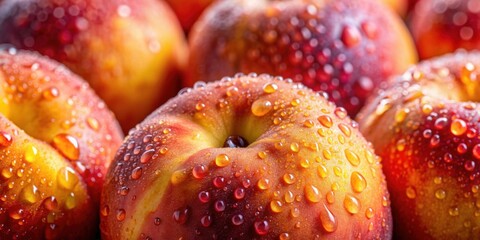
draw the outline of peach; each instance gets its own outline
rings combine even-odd
[[[117,117],[124,131],[126,131],[142,120],[152,111],[178,92],[181,83],[177,78],[176,73],[186,59],[186,45],[182,30],[174,14],[166,3],[156,0],[31,0],[24,1],[5,0],[0,6],[0,42],[9,43],[21,48],[34,50],[59,61],[84,78],[107,104]]]
[[[0,239],[82,239],[93,238],[98,230],[98,207],[101,190],[107,170],[123,138],[121,130],[113,115],[83,80],[58,63],[39,55],[10,48],[0,50],[0,181],[2,187],[0,191]]]
[[[480,184],[480,126],[478,122],[480,109],[476,102],[480,100],[480,86],[477,80],[480,75],[480,52],[458,52],[452,54],[424,61],[406,72],[403,76],[395,78],[368,103],[358,116],[361,131],[367,139],[372,142],[376,152],[382,159],[383,169],[387,179],[388,188],[391,195],[394,224],[394,238],[399,239],[409,239],[413,236],[418,239],[480,239],[480,196],[479,192]]]
[[[155,111],[127,136],[108,172],[101,202],[101,230],[103,239],[286,239],[387,239],[391,238],[391,220],[389,199],[379,161],[367,141],[359,134],[356,123],[350,120],[345,109],[338,107],[302,85],[264,75],[257,76],[252,74],[248,76],[239,75],[206,84],[197,82],[194,89],[187,89]]]
[[[401,19],[384,5],[375,1],[363,0],[292,1],[250,0],[218,1],[208,8],[194,27],[189,37],[190,57],[185,85],[192,86],[197,80],[210,81],[239,72],[247,73],[251,72],[266,73],[288,77],[315,90],[329,93],[330,99],[348,111],[351,116],[355,116],[366,99],[372,92],[374,88],[391,75],[405,70],[408,66],[416,61],[416,52],[410,36]]]
[[[418,2],[412,14],[410,27],[421,59],[426,59],[455,51],[457,49],[461,48],[469,50],[480,49],[480,2],[475,0],[423,0]]]

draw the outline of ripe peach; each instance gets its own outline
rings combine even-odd
[[[338,106],[346,108],[351,116],[355,116],[367,97],[377,85],[392,74],[404,71],[408,66],[416,61],[416,54],[413,43],[401,19],[390,11],[382,4],[367,0],[288,1],[262,0],[235,0],[215,2],[203,15],[192,30],[189,41],[191,54],[185,85],[190,86],[197,80],[210,81],[239,72],[257,72],[290,77],[296,82],[300,82],[317,91],[325,91]]]
[[[394,222],[394,236],[398,239],[409,239],[413,236],[418,239],[480,239],[480,233],[480,155],[480,126],[478,121],[480,107],[475,103],[480,100],[480,86],[477,80],[480,73],[480,52],[469,53],[458,52],[456,53],[425,61],[394,80],[374,98],[365,107],[358,116],[361,131],[367,139],[372,142],[377,153],[382,159],[383,166],[392,200],[392,207]]]
[[[189,32],[192,26],[197,20],[201,14],[204,10],[206,8],[216,0],[165,0],[172,8],[176,14],[185,32]]]
[[[87,83],[58,63],[36,54],[18,51],[12,48],[0,50],[0,182],[2,187],[0,191],[0,239],[82,239],[93,238],[98,230],[98,204],[105,175],[123,136],[119,126],[113,115],[89,87]]]
[[[480,2],[476,0],[423,0],[418,2],[412,14],[410,26],[418,51],[420,58],[425,59],[452,52],[459,48],[463,48],[469,50],[480,49]]]
[[[169,239],[348,239],[356,238],[369,239],[389,239],[391,235],[391,222],[389,199],[379,161],[370,146],[358,132],[356,124],[349,119],[345,109],[337,108],[323,97],[302,85],[264,75],[237,76],[208,84],[197,83],[194,89],[184,91],[154,112],[131,132],[121,147],[108,173],[101,201],[101,230],[103,239],[136,239],[140,238]]]
[[[185,59],[186,45],[182,30],[173,13],[165,2],[157,0],[29,0],[25,1],[5,0],[0,7],[0,42],[10,43],[20,48],[35,50],[61,62],[88,81],[93,88],[114,112],[122,127],[126,131],[142,120],[152,111],[180,90],[180,82],[176,80],[175,73]]]

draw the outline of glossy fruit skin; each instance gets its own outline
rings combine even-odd
[[[480,2],[473,0],[420,0],[412,12],[410,23],[410,28],[417,47],[420,59],[425,59],[450,53],[460,48],[468,50],[480,49]]]
[[[100,194],[107,170],[123,138],[122,132],[112,113],[106,108],[104,102],[99,99],[85,81],[72,73],[64,66],[36,53],[9,48],[0,50],[0,137],[0,239],[93,239],[98,230],[98,209]]]
[[[374,97],[358,115],[360,130],[368,140],[372,142],[377,154],[382,158],[383,169],[387,179],[388,189],[391,194],[394,223],[394,237],[398,239],[410,239],[412,235],[421,239],[476,239],[480,238],[478,215],[480,211],[480,197],[478,192],[479,184],[480,141],[478,135],[480,131],[478,106],[480,87],[476,81],[480,66],[480,52],[458,52],[422,62],[408,71],[401,77],[395,78]]]
[[[154,112],[127,137],[110,169],[102,195],[101,210],[101,230],[103,239],[135,239],[139,237],[158,239],[172,238],[199,239],[276,239],[282,238],[303,239],[319,238],[324,239],[391,239],[391,222],[388,195],[381,170],[381,166],[369,145],[358,132],[356,123],[350,120],[344,108],[337,108],[323,97],[302,85],[269,76],[252,74],[248,76],[240,75],[211,83],[197,83],[194,88],[185,90]],[[227,148],[223,142],[231,136],[242,136],[249,145],[243,148]]]
[[[411,64],[416,62],[416,52],[411,38],[400,18],[384,5],[374,1],[352,1],[348,0],[332,1],[267,1],[235,0],[216,2],[205,12],[190,33],[189,40],[190,56],[185,85],[192,86],[195,81],[212,81],[226,75],[230,75],[240,72],[247,73],[251,72],[266,73],[292,78],[295,82],[301,82],[314,90],[328,92],[331,101],[348,110],[350,116],[355,116],[366,99],[379,84],[393,74],[402,72]]]
[[[9,43],[19,48],[37,51],[64,64],[74,72],[85,79],[115,114],[125,132],[142,120],[152,111],[178,92],[180,85],[178,70],[183,67],[186,59],[186,41],[177,19],[167,4],[162,1],[152,0],[131,1],[127,0],[30,0],[24,1],[6,0],[0,6],[0,43]]]
[[[198,19],[204,10],[216,0],[165,0],[170,5],[177,16],[182,26],[183,30],[187,33],[189,32],[191,28]]]

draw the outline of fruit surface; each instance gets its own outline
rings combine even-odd
[[[185,32],[189,33],[188,32],[204,10],[211,4],[216,0],[165,0],[170,5],[177,16]]]
[[[392,74],[404,71],[408,66],[416,61],[416,52],[411,38],[400,18],[384,5],[374,1],[362,0],[358,1],[344,0],[316,1],[312,0],[298,1],[235,0],[216,2],[207,9],[192,30],[189,37],[190,58],[185,85],[192,86],[196,80],[210,81],[239,72],[248,72],[267,73],[291,78],[297,82],[301,82],[316,91],[328,92],[331,100],[348,111],[354,117],[374,88]]]
[[[12,44],[19,48],[35,50],[64,64],[87,81],[115,114],[125,132],[142,120],[152,111],[177,92],[181,86],[175,73],[185,60],[186,45],[182,30],[173,13],[166,3],[156,0],[31,0],[23,1],[5,0],[0,6],[0,42]]]
[[[140,237],[156,239],[343,239],[391,239],[391,221],[389,199],[379,161],[366,141],[359,134],[356,124],[349,119],[345,109],[337,108],[323,97],[302,85],[264,75],[252,75],[246,76],[239,75],[209,84],[197,83],[194,89],[185,90],[154,112],[131,132],[120,149],[108,174],[101,202],[101,230],[103,239],[136,239]]]
[[[418,51],[420,58],[426,59],[455,51],[457,49],[461,48],[469,50],[480,49],[480,2],[476,0],[423,0],[418,2],[412,14],[410,26]]]
[[[90,88],[87,83],[58,63],[37,54],[9,49],[0,50],[0,213],[0,239],[92,239],[97,231],[99,198],[106,172],[123,137],[120,127],[112,114]]]
[[[413,236],[418,239],[480,239],[480,233],[480,198],[479,194],[480,182],[480,128],[479,119],[480,107],[477,103],[480,99],[480,86],[477,80],[480,73],[480,52],[459,52],[425,61],[394,80],[371,101],[358,116],[361,131],[367,139],[372,142],[376,152],[382,159],[383,167],[391,197],[394,222],[394,236],[398,239],[409,239]]]

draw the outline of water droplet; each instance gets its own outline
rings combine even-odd
[[[480,160],[480,144],[476,144],[473,148],[472,151],[473,155],[475,158]]]
[[[79,182],[79,178],[78,177],[72,168],[68,167],[63,167],[58,171],[57,176],[57,182],[59,185],[61,187],[68,190],[73,189],[75,185]]]
[[[126,213],[124,209],[118,209],[116,213],[116,219],[119,221],[123,221],[125,219]]]
[[[216,202],[215,200],[214,207],[215,211],[218,212],[223,212],[226,208],[225,202],[221,200],[217,200]]]
[[[78,160],[78,159],[80,155],[80,151],[79,144],[76,138],[70,135],[66,134],[57,134],[53,139],[52,144],[63,156],[72,161]]]
[[[39,193],[38,189],[35,185],[31,184],[29,184],[22,188],[21,195],[22,200],[30,204],[36,203],[39,199]]]
[[[323,205],[323,209],[320,210],[320,221],[324,230],[329,233],[335,232],[337,228],[337,222],[336,218],[333,214],[327,207],[324,203]]]
[[[345,26],[342,31],[341,39],[345,46],[349,48],[353,47],[359,44],[362,38],[360,33],[356,27],[350,26]]]
[[[155,150],[153,149],[151,149],[146,151],[141,155],[140,160],[140,162],[144,164],[148,162],[153,158],[151,157],[155,154]]]
[[[210,200],[210,196],[209,192],[205,191],[201,191],[198,195],[198,197],[200,201],[200,202],[205,203],[206,203]]]
[[[210,215],[206,215],[202,217],[200,221],[203,227],[209,227],[211,225],[212,221],[212,219]]]
[[[376,115],[379,116],[383,115],[384,113],[390,109],[391,109],[392,105],[391,101],[387,98],[381,100],[376,109],[375,112]]]
[[[286,232],[282,233],[279,235],[279,240],[287,240],[291,239],[289,233],[284,233]]]
[[[50,87],[42,92],[42,95],[45,100],[51,100],[58,97],[59,95],[59,90],[55,87]]]
[[[298,143],[295,142],[290,144],[290,150],[293,152],[297,152],[295,153],[299,152],[300,149],[298,148],[300,148]]]
[[[405,139],[401,138],[403,139],[399,139],[396,144],[396,147],[397,151],[401,152],[405,150],[406,144],[406,143]]]
[[[261,159],[265,159],[267,157],[267,153],[264,151],[259,151],[257,154],[257,156]]]
[[[351,176],[350,182],[353,190],[355,190],[353,191],[359,193],[363,192],[367,185],[367,183],[363,175],[358,172],[354,171]]]
[[[161,223],[161,218],[157,217],[155,217],[154,220],[154,225],[159,226]]]
[[[2,169],[1,173],[4,178],[7,179],[11,178],[13,175],[13,168],[10,167]]]
[[[207,106],[203,103],[200,102],[196,104],[195,107],[196,110],[199,111],[203,110],[203,109]]]
[[[454,119],[451,125],[451,132],[456,136],[460,136],[464,134],[467,130],[467,125],[465,121],[461,119]]]
[[[285,191],[284,198],[285,202],[288,203],[292,203],[295,199],[295,197],[293,193],[289,190],[286,193]]]
[[[354,166],[358,166],[360,163],[360,159],[358,155],[352,151],[348,149],[347,149],[343,152],[345,152],[345,155],[347,159],[350,163],[350,164]]]
[[[348,113],[345,108],[341,107],[337,107],[334,111],[335,115],[341,119],[343,119],[347,117],[348,115]]]
[[[253,115],[259,117],[263,116],[269,113],[273,108],[273,106],[271,102],[267,100],[266,100],[261,99],[257,100],[252,104],[251,109]]]
[[[408,186],[410,187],[407,187],[406,192],[406,196],[410,199],[415,199],[416,197],[416,191],[412,186]]]
[[[365,216],[368,218],[366,219],[371,219],[374,215],[374,211],[373,209],[369,207],[369,208],[366,209]]]
[[[438,189],[435,193],[435,196],[436,198],[441,200],[445,198],[446,196],[446,191],[442,189]]]
[[[1,131],[0,132],[0,146],[3,147],[7,147],[11,145],[12,143],[13,138],[12,137],[9,133]]]
[[[261,190],[265,190],[269,188],[270,186],[270,180],[266,178],[261,178],[257,183],[257,187]]]
[[[232,224],[236,226],[238,226],[242,224],[243,224],[244,220],[244,218],[242,214],[237,214],[235,215],[231,218],[231,220]]]
[[[218,176],[216,177],[212,180],[213,184],[216,188],[223,188],[226,184],[225,178],[221,176]]]
[[[178,223],[179,224],[184,224],[188,221],[190,214],[191,211],[189,207],[184,207],[186,208],[183,208],[175,210],[172,217],[173,217],[174,221]]]
[[[341,131],[346,137],[350,137],[351,135],[351,130],[349,126],[343,123],[340,123],[338,126]]]
[[[295,183],[296,179],[294,174],[290,173],[287,173],[283,175],[283,180],[285,183],[290,185],[291,184]]]
[[[329,191],[326,195],[327,202],[330,204],[333,204],[335,201],[335,195],[334,191]]]
[[[308,128],[311,128],[315,126],[315,124],[312,120],[309,119],[305,120],[305,121],[303,125]]]
[[[304,193],[307,200],[313,203],[317,203],[321,200],[321,196],[319,191],[318,188],[310,184],[307,184],[304,189]]]
[[[76,202],[76,198],[74,193],[72,192],[70,192],[67,196],[65,201],[65,205],[66,209],[71,209],[75,208],[77,204]]]
[[[326,178],[328,174],[327,173],[327,168],[325,166],[321,165],[317,167],[317,174],[322,178]]]
[[[263,86],[263,91],[266,93],[273,93],[277,91],[278,87],[275,83],[268,83]]]
[[[465,170],[470,171],[474,171],[475,167],[476,166],[475,161],[470,160],[466,160],[464,164],[464,166]]]
[[[86,120],[87,124],[92,130],[97,131],[99,129],[100,125],[97,119],[96,119],[92,117],[88,117]]]
[[[30,163],[34,162],[38,153],[38,151],[36,147],[30,144],[27,146],[26,147],[25,154],[24,158],[26,162]]]
[[[349,212],[351,214],[357,214],[360,210],[360,203],[358,199],[352,195],[347,193],[345,196],[344,202],[344,206],[348,213]]]
[[[443,117],[436,119],[436,120],[434,124],[434,126],[437,130],[441,130],[445,128],[448,124],[448,119],[444,117]]]
[[[137,167],[133,169],[131,174],[131,178],[134,180],[135,180],[139,179],[142,175],[143,174],[143,170],[142,167]]]
[[[238,200],[240,200],[244,198],[245,196],[245,189],[243,188],[236,188],[234,192],[234,197]]]
[[[46,209],[50,211],[56,210],[58,207],[58,203],[55,197],[54,196],[50,196],[46,198],[43,203]],[[107,216],[108,215],[108,211],[105,211],[105,206],[103,209],[102,207],[102,212],[101,212],[103,216]],[[107,206],[106,206],[107,208],[109,207]]]
[[[407,116],[410,111],[411,110],[407,108],[403,108],[399,110],[398,110],[395,116],[395,120],[397,123],[401,123],[405,120]]]
[[[195,177],[197,179],[201,179],[205,177],[208,173],[208,167],[202,164],[198,164],[193,167],[192,172],[193,177]]]
[[[327,115],[323,115],[319,117],[318,116],[318,121],[325,127],[329,128],[333,126],[333,121],[331,117]]]
[[[230,163],[230,158],[225,154],[220,154],[216,156],[215,160],[215,164],[219,167],[225,167],[229,165]]]
[[[255,230],[257,234],[262,236],[267,234],[269,230],[269,223],[265,220],[261,220],[259,221],[255,221],[254,226]]]
[[[270,207],[271,211],[275,213],[279,213],[283,211],[282,206],[283,208],[283,206],[282,202],[281,202],[277,200],[274,200],[270,202]]]
[[[25,213],[23,209],[21,208],[15,209],[17,208],[10,208],[9,213],[9,217],[14,220],[18,220],[23,218],[24,213]]]

